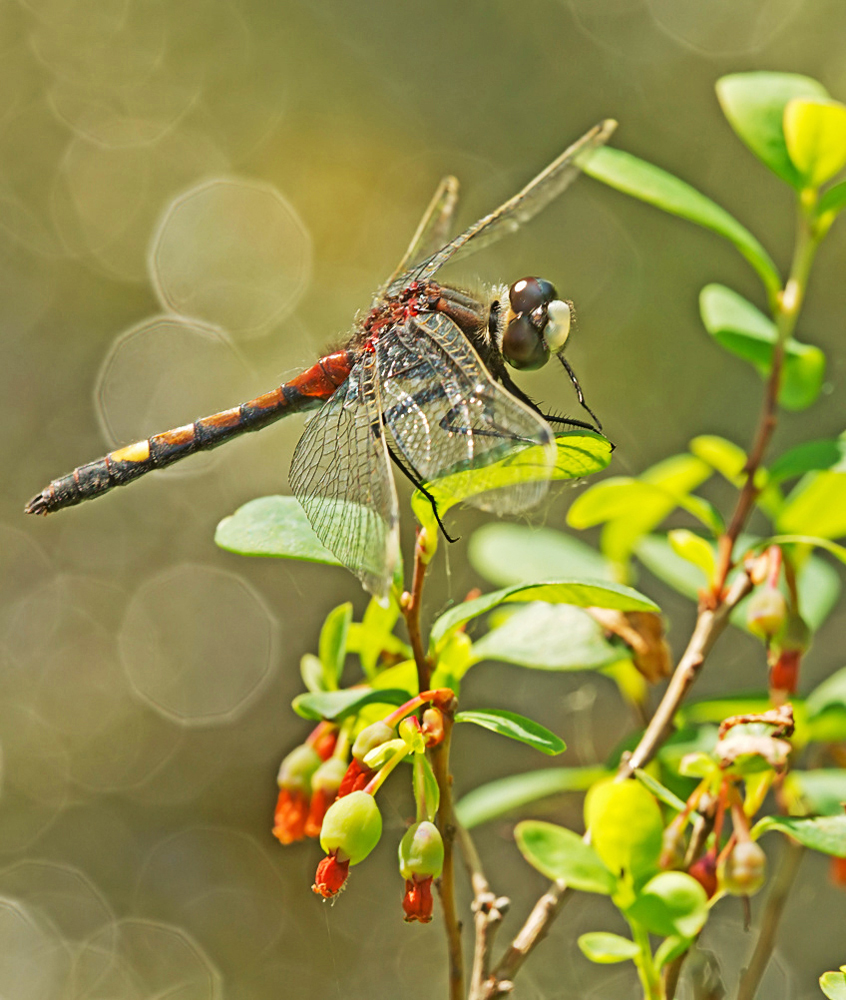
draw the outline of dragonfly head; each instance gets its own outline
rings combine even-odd
[[[526,277],[512,284],[508,292],[508,305],[501,348],[504,359],[513,367],[522,370],[534,370],[543,366],[552,354],[559,354],[567,343],[571,322],[571,304],[558,298],[556,290],[550,282],[534,277]]]

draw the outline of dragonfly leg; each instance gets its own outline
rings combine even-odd
[[[451,543],[457,542],[460,538],[454,538],[450,536],[445,527],[438,512],[437,503],[433,495],[429,492],[418,478],[409,470],[390,445],[387,445],[390,456],[394,463],[403,473],[416,489],[420,491],[429,502],[431,504],[434,516],[442,533],[447,541]]]
[[[601,425],[598,420],[593,424],[571,418],[567,418],[545,413],[510,377],[507,372],[501,372],[502,383],[506,389],[544,418],[547,422],[581,428],[601,433]]]

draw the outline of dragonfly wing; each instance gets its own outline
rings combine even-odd
[[[580,161],[595,149],[607,142],[616,127],[616,122],[609,119],[600,123],[575,142],[520,191],[492,213],[482,218],[421,264],[392,283],[389,292],[410,280],[428,280],[449,260],[465,256],[516,230],[535,216],[564,191],[580,172]]]
[[[404,274],[415,264],[430,257],[433,253],[445,245],[449,239],[452,222],[459,195],[459,181],[453,176],[446,176],[441,181],[418,226],[405,253],[392,274],[377,294],[376,301],[380,299],[386,289],[393,284],[399,275]]]
[[[347,379],[307,424],[293,456],[289,478],[292,490],[302,505],[320,541],[360,579],[366,590],[380,598],[386,597],[399,559],[398,504],[384,433],[375,370],[375,354],[369,353],[357,362]]]
[[[422,483],[432,484],[433,490],[500,514],[520,512],[536,505],[545,494],[555,461],[554,437],[549,426],[542,417],[495,382],[470,342],[453,321],[441,313],[430,313],[395,327],[377,342],[383,419],[404,461]]]

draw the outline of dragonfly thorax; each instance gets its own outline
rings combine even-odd
[[[534,277],[526,277],[512,284],[508,291],[508,298],[502,335],[501,350],[504,358],[511,366],[520,370],[534,370],[543,366],[552,354],[559,354],[565,346],[570,330],[571,308],[569,303],[558,298],[554,286],[547,281]]]

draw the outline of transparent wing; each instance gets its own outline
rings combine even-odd
[[[448,261],[473,252],[516,230],[536,215],[567,188],[580,172],[579,160],[607,141],[617,126],[615,120],[607,119],[596,126],[574,143],[518,193],[493,212],[479,220],[448,244],[417,266],[394,280],[388,288],[390,294],[410,280],[428,280]]]
[[[552,431],[542,417],[495,382],[473,347],[455,323],[442,313],[430,313],[393,328],[376,343],[383,419],[403,459],[419,480],[436,488],[436,492],[500,514],[520,512],[537,504],[545,493],[556,458]]]
[[[360,579],[366,590],[380,598],[386,597],[399,559],[398,505],[383,429],[373,354],[365,354],[352,370],[348,379],[307,423],[293,456],[289,478],[292,490],[302,505],[316,533],[325,546]]]
[[[447,243],[459,195],[459,181],[453,176],[447,176],[442,179],[417,228],[403,256],[393,273],[376,296],[377,301],[388,286],[392,285],[398,276],[405,273],[416,263],[428,257]]]

